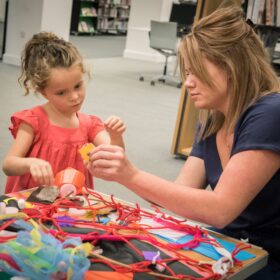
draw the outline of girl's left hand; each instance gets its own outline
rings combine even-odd
[[[125,132],[126,128],[122,119],[116,116],[111,116],[106,120],[105,125],[106,129],[109,134],[111,138],[112,139],[119,138]]]

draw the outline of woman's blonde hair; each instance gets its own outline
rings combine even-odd
[[[82,73],[89,73],[86,69],[81,55],[75,46],[54,34],[50,32],[41,32],[34,35],[26,44],[21,57],[21,74],[19,78],[19,82],[25,89],[25,95],[28,95],[32,89],[35,93],[45,88],[48,84],[51,69],[59,67],[68,68],[74,65],[78,65],[81,69]]]
[[[227,128],[227,133],[232,132],[241,114],[253,103],[266,94],[273,92],[279,92],[280,86],[278,78],[270,63],[270,60],[264,47],[263,43],[252,27],[246,22],[242,10],[236,6],[229,6],[231,7],[220,8],[208,16],[203,18],[193,25],[191,32],[182,39],[179,49],[179,55],[181,67],[181,74],[184,81],[185,78],[183,57],[187,57],[189,65],[193,74],[195,75],[203,82],[214,88],[213,82],[211,80],[208,73],[203,64],[203,57],[207,59],[222,69],[227,72],[228,81],[229,109],[225,118],[220,112],[213,110],[201,110],[199,114],[200,128],[199,139],[204,138],[218,131],[224,123]]]

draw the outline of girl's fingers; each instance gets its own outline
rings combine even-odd
[[[30,169],[31,174],[34,180],[35,181],[39,183],[40,185],[44,185],[48,186],[52,185],[54,180],[53,175],[52,169],[50,165],[32,165]]]

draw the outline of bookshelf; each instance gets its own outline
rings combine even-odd
[[[275,52],[275,48],[277,43],[279,39],[280,31],[280,1],[276,0],[246,0],[244,9],[246,13],[246,18],[252,19],[250,20],[255,24],[255,28],[258,33],[263,41],[266,48],[273,64],[274,65],[280,63],[279,58],[279,51]]]
[[[73,0],[72,13],[71,24],[71,28],[70,33],[73,35],[84,35],[107,34],[126,34],[128,22],[131,3],[131,0]]]
[[[96,34],[97,30],[97,17],[98,1],[84,0],[73,0],[72,10],[71,27],[70,34],[75,35],[91,35]]]
[[[97,28],[100,33],[121,34],[127,34],[127,29],[130,10],[131,0],[99,0],[98,17],[98,24]]]

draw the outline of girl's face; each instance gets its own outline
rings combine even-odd
[[[41,91],[42,95],[46,98],[53,107],[64,114],[70,115],[79,111],[82,105],[85,98],[85,88],[83,76],[81,69],[77,64],[68,68],[53,68],[51,71],[49,81],[47,86]]]
[[[227,109],[228,111],[229,97],[227,91],[228,84],[227,83],[227,76],[226,72],[205,58],[203,58],[203,63],[212,81],[214,86],[213,88],[208,85],[200,80],[197,76],[193,74],[188,62],[187,58],[184,58],[185,72],[186,79],[184,85],[188,89],[188,93],[194,103],[195,107],[202,109],[211,109],[219,111],[226,115]]]

